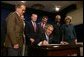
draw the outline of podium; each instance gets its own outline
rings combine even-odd
[[[32,56],[80,56],[80,47],[83,46],[79,44],[77,45],[68,45],[70,44],[66,45],[62,45],[58,44],[59,45],[54,44],[56,45],[49,45],[45,46],[33,47],[32,49],[32,53],[31,51]]]

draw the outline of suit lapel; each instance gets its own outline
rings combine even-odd
[[[30,22],[30,30],[31,28],[34,32],[34,28],[32,22]]]
[[[38,26],[36,22],[36,33],[38,30]]]
[[[15,11],[16,17],[16,25],[20,26],[20,27],[24,28],[23,21],[17,14]]]
[[[33,31],[35,32],[34,29],[32,22],[29,23],[32,25],[30,25]],[[36,33],[37,31],[38,30],[37,23],[36,24]]]

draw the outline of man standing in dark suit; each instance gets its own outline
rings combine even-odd
[[[61,22],[61,16],[60,15],[56,15],[55,18],[55,22],[53,23],[54,29],[53,33],[54,39],[54,44],[59,44],[61,41],[62,40],[62,36],[61,25],[60,20]]]
[[[31,16],[31,21],[30,22],[26,22],[25,29],[26,41],[28,46],[31,45],[33,46],[34,44],[35,46],[38,41],[38,38],[39,30],[37,22],[36,24],[37,18],[39,16],[36,16],[38,15],[33,13]]]
[[[21,3],[20,3],[16,5],[16,11],[9,14],[6,20],[7,22],[7,31],[6,38],[4,44],[4,46],[8,48],[8,56],[21,56],[21,51],[22,53],[21,49],[22,51],[23,41],[23,33],[24,29],[23,20],[21,17],[25,12],[26,7],[25,4]]]
[[[47,25],[48,17],[47,16],[43,16],[42,20],[40,20],[42,21],[38,23],[40,30],[41,33],[44,33],[45,29],[44,30],[46,23]]]
[[[31,21],[30,22],[26,22],[25,26],[25,30],[26,42],[26,46],[27,44],[29,51],[28,49],[29,52],[27,53],[31,53],[27,55],[30,55],[31,54],[32,48],[32,47],[36,47],[38,42],[39,42],[39,38],[38,37],[39,31],[38,24],[36,22],[38,17],[37,14],[33,13],[31,16]]]

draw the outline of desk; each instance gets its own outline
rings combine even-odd
[[[46,46],[34,47],[32,48],[32,52],[31,52],[33,56],[80,56],[80,46],[82,45],[48,45]]]

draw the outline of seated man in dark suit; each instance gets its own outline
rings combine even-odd
[[[39,46],[44,45],[52,44],[53,42],[53,38],[52,33],[54,29],[54,28],[51,24],[47,24],[45,27],[45,32],[41,34],[40,34],[39,38],[40,36],[40,42],[38,44]]]

